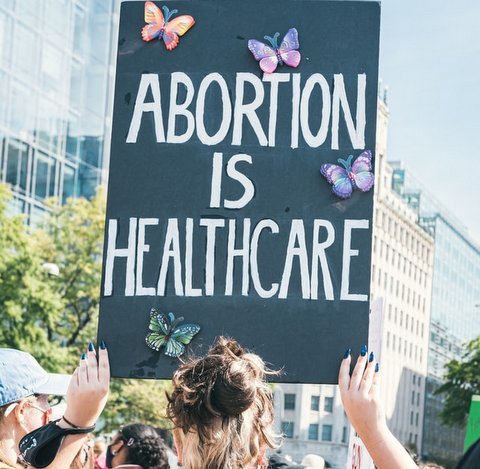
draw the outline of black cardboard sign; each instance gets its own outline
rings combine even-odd
[[[195,25],[180,38],[178,46],[169,52],[163,40],[142,41],[145,2],[125,2],[121,9],[107,211],[99,333],[108,345],[114,377],[169,378],[180,361],[146,346],[151,308],[185,318],[183,323],[196,323],[202,328],[187,347],[187,352],[203,353],[219,334],[232,336],[284,373],[278,381],[312,383],[336,383],[339,362],[346,348],[358,349],[367,342],[373,193],[357,190],[345,201],[332,193],[332,186],[320,172],[321,166],[375,149],[380,4],[374,2],[320,1],[199,0],[154,2],[195,19]],[[301,58],[298,68],[279,65],[273,74],[264,74],[247,46],[249,38],[265,42],[277,32],[283,37],[291,27],[298,30]]]

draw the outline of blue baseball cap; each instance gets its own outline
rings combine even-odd
[[[14,349],[0,348],[0,407],[16,402],[34,394],[41,394],[62,396],[66,394],[70,380],[70,375],[48,373],[44,370],[33,356],[28,353]]]

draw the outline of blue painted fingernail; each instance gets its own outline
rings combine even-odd
[[[350,348],[346,350],[344,354],[344,359],[346,359],[350,356],[351,352],[351,349]]]
[[[367,354],[367,350],[368,350],[366,345],[363,345],[361,348],[361,356],[365,356]]]
[[[369,356],[369,362],[372,362],[374,359],[374,354],[372,351]]]
[[[380,368],[379,363],[376,363],[375,368],[375,372],[378,372]]]
[[[93,343],[89,343],[88,348],[89,351],[92,352],[94,351],[94,347]]]
[[[81,356],[81,359],[84,360],[86,359],[86,354],[84,351]]]
[[[100,344],[100,348],[103,350],[107,349],[106,348],[106,345],[103,339],[102,339]]]

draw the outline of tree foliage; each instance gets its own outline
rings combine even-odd
[[[35,228],[28,227],[23,216],[9,214],[9,202],[11,195],[7,186],[0,185],[0,346],[15,348],[31,352],[48,371],[71,373],[75,367],[85,346],[96,338],[100,292],[102,255],[105,213],[105,194],[101,188],[92,200],[81,199],[70,199],[63,207],[54,200],[47,201],[49,212],[42,224]],[[113,379],[111,397],[102,416],[105,430],[115,430],[121,424],[138,421],[157,426],[165,426],[165,390],[169,384],[164,382],[125,380]],[[58,266],[58,274],[53,275],[46,269],[46,265]]]
[[[441,414],[442,421],[448,425],[465,425],[467,419],[472,395],[480,395],[480,337],[467,344],[467,350],[460,360],[451,360],[446,366],[445,382],[436,392],[436,394],[446,394],[445,404]]]
[[[42,267],[42,258],[34,237],[30,236],[22,216],[8,216],[8,202],[11,197],[6,186],[0,185],[0,344],[4,347],[18,348],[35,354],[45,367],[53,371],[58,371],[66,364],[66,352],[49,340],[48,330],[54,328],[61,315],[63,304],[53,285],[48,280],[48,275]]]

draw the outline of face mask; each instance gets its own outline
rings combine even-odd
[[[107,447],[106,453],[106,457],[105,462],[107,468],[112,468],[112,463],[113,457],[117,455],[117,452],[111,449],[112,444]]]

